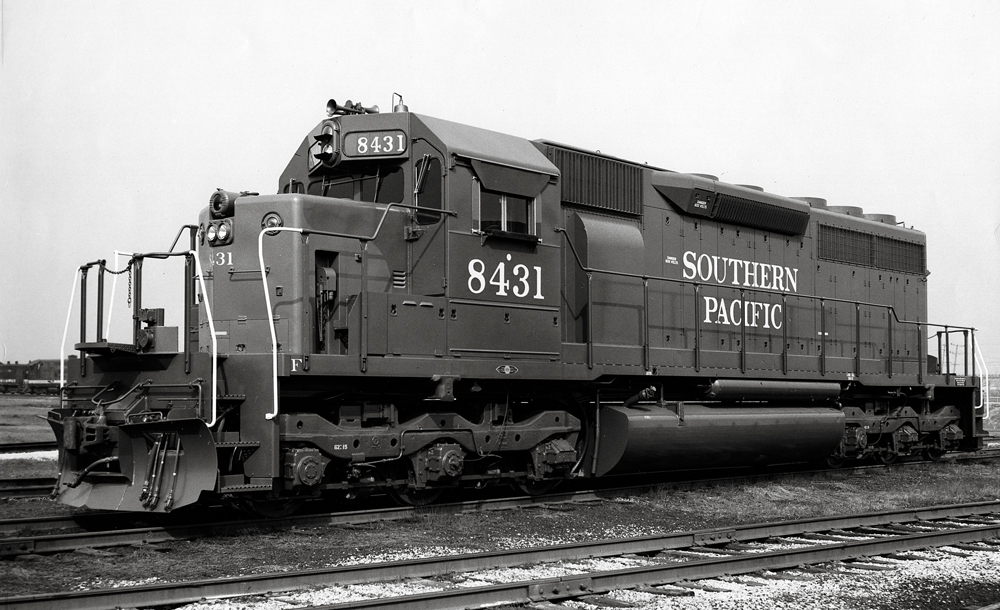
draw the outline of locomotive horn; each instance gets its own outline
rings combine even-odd
[[[353,103],[349,100],[342,106],[338,104],[334,99],[330,99],[327,104],[326,111],[329,116],[352,114],[374,114],[379,112],[379,107],[375,105],[365,108],[360,103]]]

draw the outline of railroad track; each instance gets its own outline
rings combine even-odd
[[[642,484],[552,493],[541,496],[513,496],[437,504],[421,507],[396,507],[308,514],[282,518],[225,520],[179,525],[158,525],[123,528],[122,514],[87,513],[64,517],[49,517],[0,520],[0,557],[10,557],[23,554],[45,554],[71,551],[84,548],[103,548],[232,534],[247,529],[265,529],[274,530],[337,525],[354,525],[411,518],[416,514],[446,513],[451,514],[597,501],[659,489],[689,490],[711,485],[743,485],[772,481],[788,475],[787,470],[738,476],[660,481]],[[0,497],[23,497],[49,494],[55,479],[0,480]],[[866,465],[841,469],[835,472],[848,474],[886,467],[881,465]],[[827,474],[830,470],[806,470],[791,474],[804,475]],[[971,459],[1000,457],[1000,451],[995,455],[959,456]],[[56,529],[61,531],[56,534],[45,534]],[[910,465],[928,463],[911,461]]]
[[[49,494],[55,483],[55,478],[15,479],[0,479],[0,498],[22,498],[43,496]],[[958,453],[946,455],[941,461],[969,461],[1000,458],[1000,449],[989,449],[972,453]],[[773,472],[762,475],[755,474],[744,477],[709,478],[697,481],[675,481],[674,485],[696,484],[694,485],[716,484],[721,482],[742,480],[748,482],[761,477],[774,477]],[[44,445],[44,443],[23,443],[15,445],[0,446],[0,454],[31,451],[37,449],[9,449],[13,447]],[[858,472],[875,468],[885,468],[885,465],[860,465],[839,469],[844,472]],[[930,463],[924,460],[899,461],[894,466],[903,466]],[[778,474],[814,474],[825,470],[782,471]],[[0,532],[4,531],[0,521]],[[50,447],[55,450],[55,443]]]
[[[0,599],[0,607],[23,610],[38,609],[134,607],[180,604],[206,599],[251,596],[319,587],[333,587],[332,598],[345,587],[365,583],[387,583],[369,590],[392,591],[388,584],[420,578],[412,587],[418,592],[325,606],[301,601],[292,603],[318,608],[463,608],[489,604],[544,602],[593,598],[617,589],[634,589],[667,595],[688,591],[695,580],[794,569],[834,571],[847,567],[861,569],[891,569],[891,563],[918,558],[910,553],[915,550],[956,545],[967,550],[1000,551],[1000,502],[978,503],[753,525],[663,535],[441,557],[187,582],[27,596]],[[497,582],[496,569],[541,564],[554,576],[532,580]],[[618,569],[593,568],[595,558],[618,558]],[[428,580],[443,574],[452,575],[450,580]],[[493,570],[488,577],[477,576],[482,570]],[[455,587],[455,573],[465,583]]]
[[[272,530],[344,525],[357,525],[383,521],[394,521],[413,518],[416,514],[453,514],[477,512],[487,510],[505,510],[530,506],[546,506],[600,501],[604,498],[615,497],[634,490],[618,488],[609,490],[573,492],[540,496],[523,496],[438,504],[420,507],[394,507],[300,515],[278,519],[242,519],[186,525],[174,525],[47,534],[38,531],[100,527],[108,515],[101,513],[82,515],[90,521],[81,523],[81,516],[14,519],[0,521],[0,534],[8,535],[23,532],[36,532],[30,534],[0,539],[0,557],[11,557],[24,554],[43,554],[72,551],[83,548],[104,548],[140,544],[149,544],[211,536],[229,535],[244,530]],[[112,514],[111,522],[122,520],[120,514]]]
[[[28,442],[0,444],[0,454],[22,453],[40,451],[56,450],[59,447],[55,441],[42,441],[40,442]]]
[[[49,494],[53,488],[55,483],[55,478],[44,477],[42,478],[24,478],[0,479],[0,498],[22,498],[43,496]]]

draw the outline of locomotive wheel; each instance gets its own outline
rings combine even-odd
[[[404,485],[388,486],[386,489],[387,494],[395,501],[399,504],[405,506],[424,506],[432,503],[438,499],[444,490],[431,488],[419,489],[414,489]]]
[[[240,498],[236,506],[241,510],[254,516],[265,518],[282,518],[290,515],[297,511],[303,504],[305,500],[294,498],[284,498],[262,499]]]
[[[932,461],[937,461],[941,459],[945,452],[939,448],[927,448],[923,450],[923,456],[925,460]]]
[[[383,467],[385,490],[388,496],[402,506],[422,506],[430,504],[437,500],[444,491],[439,488],[429,488],[417,489],[409,486],[407,481],[411,480],[409,467],[401,464],[397,464]]]
[[[517,480],[513,482],[513,486],[525,494],[531,496],[538,496],[543,495],[551,491],[560,481],[545,480],[541,481],[531,480]]]
[[[825,458],[826,465],[830,468],[837,469],[843,466],[845,462],[845,458],[842,456],[834,455],[830,455]]]
[[[877,455],[877,460],[881,463],[885,465],[891,465],[895,463],[898,459],[898,454],[893,452],[884,452]]]

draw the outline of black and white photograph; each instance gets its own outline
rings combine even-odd
[[[1000,4],[991,0],[852,0],[830,3],[777,0],[459,0],[126,2],[119,0],[0,0],[0,557],[0,607],[22,610],[284,610],[311,609],[750,610],[1000,610]]]

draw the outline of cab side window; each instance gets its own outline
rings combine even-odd
[[[478,201],[474,202],[474,229],[481,233],[489,233],[499,231],[510,233],[533,235],[535,230],[534,209],[534,199],[517,195],[484,189],[477,181],[478,187],[473,195],[478,195]]]

